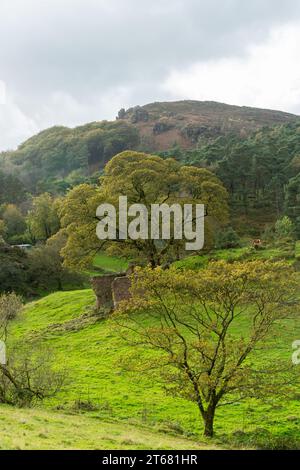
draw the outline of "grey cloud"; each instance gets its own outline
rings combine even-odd
[[[5,80],[10,94],[21,111],[41,127],[54,123],[56,100],[52,98],[55,92],[65,93],[75,101],[74,107],[67,99],[64,103],[65,115],[61,108],[58,113],[59,123],[72,124],[82,121],[112,117],[117,110],[102,105],[106,95],[116,97],[112,104],[118,103],[118,96],[125,101],[124,105],[142,103],[169,97],[160,90],[160,85],[170,70],[191,65],[194,61],[204,61],[223,57],[242,56],[249,45],[264,40],[274,25],[293,20],[300,16],[299,2],[292,0],[253,0],[246,2],[239,0],[141,0],[25,0],[0,0],[0,79]]]

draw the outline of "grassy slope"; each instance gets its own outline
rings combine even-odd
[[[190,256],[174,263],[178,268],[193,269],[200,269],[205,267],[210,260],[217,261],[224,260],[228,262],[260,259],[265,260],[276,260],[284,258],[288,262],[294,262],[295,260],[293,249],[291,247],[291,255],[284,256],[282,248],[278,247],[271,247],[266,249],[258,250],[256,251],[248,246],[239,248],[218,250],[213,251],[209,254],[201,256]],[[297,244],[295,249],[297,251]]]
[[[166,396],[162,388],[158,383],[143,376],[135,376],[121,369],[118,363],[119,358],[128,353],[128,347],[111,329],[109,321],[102,321],[74,331],[68,329],[68,321],[83,314],[95,303],[93,293],[89,290],[70,292],[56,293],[27,306],[23,318],[13,323],[13,332],[16,337],[21,335],[30,338],[34,335],[42,339],[54,349],[60,362],[65,364],[71,370],[71,383],[63,393],[47,406],[62,404],[65,410],[69,410],[76,400],[91,400],[97,408],[87,416],[110,421],[122,421],[127,424],[149,426],[154,431],[175,432],[190,438],[199,438],[201,427],[196,407],[192,404],[181,399],[176,399]],[[216,422],[216,435],[227,434],[239,430],[246,432],[254,431],[257,427],[262,427],[281,437],[298,435],[300,420],[300,405],[298,400],[288,403],[271,403],[263,405],[248,401],[247,403],[221,408],[218,412]],[[276,341],[276,349],[270,352],[273,358],[291,355],[291,343],[300,337],[300,321],[294,325],[284,325],[281,336]]]
[[[128,267],[128,263],[126,260],[115,257],[113,257],[109,256],[104,253],[98,253],[95,257],[94,262],[94,266],[110,272],[119,272],[126,271],[127,267]]]
[[[170,401],[172,408],[168,413],[168,402],[164,402],[162,390],[152,387],[150,381],[132,381],[132,377],[122,374],[115,364],[120,354],[127,351],[127,347],[121,344],[120,339],[112,335],[108,321],[104,321],[72,332],[67,330],[69,322],[90,310],[94,302],[94,296],[91,290],[76,291],[56,293],[28,305],[22,317],[13,323],[12,331],[15,338],[26,338],[30,342],[33,337],[41,340],[55,351],[59,364],[65,364],[70,371],[70,384],[55,400],[47,403],[48,412],[41,409],[29,410],[15,410],[8,407],[0,407],[0,440],[3,448],[123,448],[151,448],[155,449],[188,448],[210,448],[212,444],[199,444],[195,435],[191,435],[189,441],[175,418],[172,423],[172,413],[176,418],[176,406]],[[82,416],[72,408],[77,400],[92,400],[95,409]],[[155,415],[156,411],[152,407],[152,401],[163,401],[159,408],[159,417]],[[71,415],[51,411],[57,405]]]
[[[213,444],[203,444],[199,446],[197,442],[180,437],[152,431],[144,427],[129,425],[122,423],[104,421],[99,416],[92,417],[37,409],[27,410],[14,409],[1,405],[0,412],[0,449],[12,449],[21,450],[36,449],[40,450],[47,449],[53,450],[70,449],[175,449],[206,449],[215,448]]]
[[[127,260],[115,257],[109,256],[106,254],[101,252],[96,255],[93,262],[93,266],[85,273],[91,276],[97,276],[101,275],[105,273],[115,273],[124,272],[127,270],[129,263]]]

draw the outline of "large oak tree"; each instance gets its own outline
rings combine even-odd
[[[211,234],[214,227],[226,222],[228,216],[227,193],[219,179],[206,169],[184,166],[172,158],[164,159],[160,157],[132,151],[127,151],[115,156],[106,166],[98,188],[90,185],[81,185],[70,191],[61,207],[61,222],[68,234],[68,241],[63,253],[67,264],[74,266],[86,266],[90,264],[96,252],[105,249],[112,253],[150,263],[152,267],[159,265],[183,255],[184,245],[182,241],[175,240],[173,232],[169,240],[131,239],[124,240],[117,235],[116,240],[103,242],[96,237],[96,208],[103,203],[109,203],[118,208],[119,196],[127,196],[129,206],[135,203],[144,204],[149,211],[152,204],[178,204],[193,203],[204,204],[206,209],[205,225],[206,229],[206,244],[211,240]]]

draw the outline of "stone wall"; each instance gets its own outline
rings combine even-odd
[[[114,303],[113,302],[112,288],[112,284],[115,278],[122,275],[117,273],[116,274],[92,277],[91,281],[92,287],[95,293],[96,297],[96,308],[98,309],[102,307],[107,308],[113,308]]]
[[[116,309],[119,303],[123,300],[128,300],[130,297],[130,292],[131,282],[129,277],[125,276],[121,277],[116,277],[112,283],[112,288],[113,304],[115,309]]]
[[[103,307],[110,309],[115,309],[122,300],[128,300],[130,297],[130,290],[131,282],[129,277],[133,272],[136,265],[132,264],[129,267],[126,273],[117,273],[108,275],[96,276],[91,278],[91,284],[96,296],[96,308],[98,309]]]

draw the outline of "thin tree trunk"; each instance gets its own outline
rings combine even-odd
[[[61,278],[57,278],[57,283],[58,291],[62,291],[63,289],[63,287],[62,283]]]

